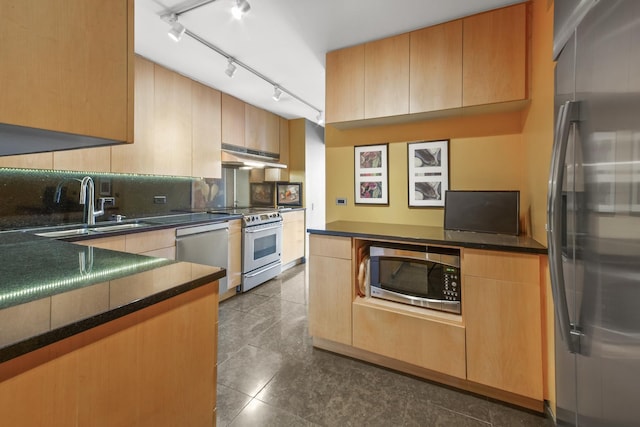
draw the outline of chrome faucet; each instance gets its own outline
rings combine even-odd
[[[87,225],[95,225],[95,218],[104,214],[104,199],[100,199],[101,203],[100,210],[96,211],[95,208],[95,188],[93,180],[89,175],[82,178],[79,196],[79,202],[81,205],[85,205],[84,214]]]

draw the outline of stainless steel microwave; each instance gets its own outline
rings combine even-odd
[[[369,290],[371,297],[379,298],[432,309],[461,314],[460,262],[460,253],[458,249],[429,246],[399,245],[393,244],[378,244],[370,248],[370,279]]]

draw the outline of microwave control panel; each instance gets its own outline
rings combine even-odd
[[[459,270],[460,269],[448,266],[444,268],[444,285],[443,294],[445,300],[452,301],[461,301],[460,295],[459,276]]]

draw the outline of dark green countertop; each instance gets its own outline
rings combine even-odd
[[[191,263],[181,262],[72,244],[19,231],[0,233],[0,363],[75,334],[224,277],[227,272],[223,268],[203,266],[194,269]],[[185,219],[184,224],[191,223]]]
[[[516,236],[445,230],[441,227],[417,226],[413,225],[374,223],[350,221],[337,221],[326,224],[324,228],[310,228],[306,230],[311,234],[318,234],[369,239],[399,240],[409,242],[428,244],[439,244],[469,248],[537,254],[546,255],[548,250],[542,245],[533,239],[525,236]]]

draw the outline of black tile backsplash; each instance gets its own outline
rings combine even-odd
[[[83,207],[79,202],[80,180],[87,175],[91,176],[95,184],[95,197],[115,197],[115,205],[107,207],[104,215],[96,218],[96,222],[111,220],[111,215],[124,215],[129,219],[174,213],[207,207],[202,205],[202,196],[198,194],[202,184],[200,179],[181,177],[118,174],[24,169],[0,168],[0,230],[42,226],[69,224],[83,222]],[[167,203],[159,203],[164,199]],[[100,206],[96,202],[96,210]],[[165,196],[157,198],[153,196]]]

